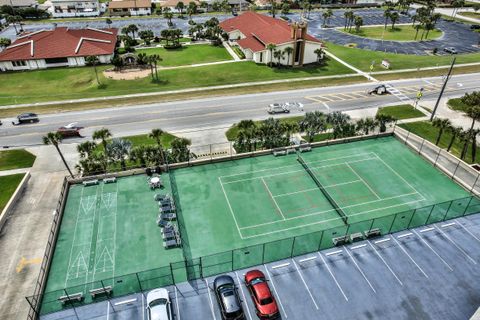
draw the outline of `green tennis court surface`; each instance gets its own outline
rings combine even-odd
[[[467,192],[393,137],[321,147],[300,155],[311,173],[299,162],[296,153],[278,158],[270,155],[196,166],[174,170],[170,173],[176,189],[175,194],[178,212],[183,218],[182,236],[184,248],[164,250],[160,228],[155,224],[159,206],[153,199],[154,194],[160,192],[150,190],[145,175],[118,178],[117,183],[92,186],[75,185],[70,188],[63,219],[48,279],[42,313],[58,310],[61,306],[57,299],[64,294],[63,288],[68,288],[68,293],[84,292],[87,296],[85,302],[91,301],[88,290],[110,285],[114,287],[114,296],[139,290],[135,283],[148,283],[148,287],[162,286],[162,277],[170,277],[170,263],[183,264],[184,260],[202,257],[202,263],[222,264],[223,254],[226,262],[234,255],[260,255],[259,261],[273,261],[277,258],[274,242],[289,238],[334,228],[345,231],[345,218],[353,231],[369,230],[371,219],[385,217],[396,213],[469,196]],[[134,273],[164,267],[167,273],[157,271],[145,274],[145,279],[139,279]],[[171,193],[168,174],[161,176],[166,186],[162,193]],[[376,227],[390,228],[394,221],[389,217],[382,226],[382,220]],[[252,249],[238,253],[230,250],[248,247]],[[255,245],[264,245],[264,249],[255,250]],[[444,214],[449,208],[438,213]]]

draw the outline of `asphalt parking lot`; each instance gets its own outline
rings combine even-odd
[[[398,42],[369,39],[343,33],[334,28],[344,26],[345,22],[344,14],[345,10],[334,10],[334,14],[328,23],[328,28],[322,28],[323,20],[320,12],[312,12],[309,17],[309,33],[320,39],[342,45],[350,43],[356,43],[358,48],[396,53],[427,55],[426,51],[435,48],[439,48],[439,54],[444,54],[443,47],[454,47],[460,53],[480,52],[480,34],[470,30],[468,25],[456,22],[441,20],[437,23],[437,27],[443,31],[444,35],[440,39],[418,42],[401,42],[401,47]],[[136,24],[140,30],[152,30],[157,36],[163,30],[168,28],[166,19],[159,16],[158,18],[143,19],[135,18],[125,18],[121,20],[113,20],[111,27],[120,28],[132,23]],[[382,9],[359,9],[354,12],[363,18],[365,26],[372,25],[383,25],[385,21]],[[83,28],[87,27],[100,28],[106,28],[107,24],[101,20],[94,21],[60,22],[56,26],[65,26],[71,28]],[[31,23],[23,26],[25,31],[34,31],[53,28],[53,23]],[[186,34],[189,28],[188,19],[173,18],[173,23]],[[10,27],[0,33],[0,37],[7,37],[13,39],[15,35],[14,29]],[[411,18],[406,15],[400,15],[397,24],[411,24]],[[202,23],[213,16],[200,15],[192,17],[194,21]],[[215,16],[221,21],[233,16],[228,14],[220,14]],[[300,17],[297,12],[288,15],[290,19],[299,21]]]
[[[480,305],[480,214],[448,221],[327,250],[229,273],[236,281],[247,319],[256,319],[254,307],[242,279],[246,271],[257,268],[264,272],[277,299],[283,319],[468,319]],[[211,289],[214,277],[168,287],[175,319],[221,319],[216,300]],[[145,297],[139,294],[76,309],[79,319],[145,319]],[[42,317],[42,319],[77,319],[74,313],[70,311]]]

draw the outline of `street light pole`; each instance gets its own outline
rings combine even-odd
[[[437,100],[434,108],[431,115],[430,120],[431,121],[433,121],[434,117],[438,107],[440,101],[442,97],[448,81],[450,77],[452,70],[456,60],[456,57],[454,57],[451,64],[449,71],[446,77],[444,82]]]

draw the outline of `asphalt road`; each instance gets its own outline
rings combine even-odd
[[[309,111],[319,110],[323,112],[341,111],[370,108],[391,104],[401,104],[408,102],[408,98],[413,98],[422,86],[425,90],[423,99],[436,99],[442,84],[442,77],[433,77],[421,79],[392,81],[388,83],[401,92],[395,95],[373,96],[366,94],[366,90],[370,89],[376,85],[368,81],[363,84],[255,94],[235,96],[208,98],[116,108],[103,109],[42,115],[39,123],[14,126],[10,123],[15,119],[2,119],[4,123],[0,128],[0,147],[41,144],[41,137],[46,133],[68,123],[77,122],[86,128],[81,131],[85,138],[78,138],[66,139],[63,143],[75,143],[90,138],[94,130],[105,126],[116,136],[122,136],[146,133],[155,127],[171,132],[192,132],[225,127],[244,119],[260,120],[269,117],[266,111],[268,104],[276,102],[296,101],[304,103],[304,110],[292,110],[289,115],[274,115],[278,117],[301,115]],[[478,74],[460,75],[452,77],[447,87],[446,94],[453,95],[460,95],[477,89],[480,82],[480,73]]]

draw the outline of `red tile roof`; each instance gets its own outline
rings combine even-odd
[[[53,30],[42,30],[24,35],[18,38],[8,47],[4,51],[0,52],[0,61],[30,60],[37,59],[72,57],[107,55],[113,54],[115,47],[117,36],[117,29],[102,29],[102,30],[90,28],[82,29],[69,29],[65,27],[59,27]]]
[[[283,20],[277,19],[250,11],[248,11],[238,16],[225,20],[220,23],[221,28],[228,33],[237,30],[238,30],[247,38],[236,41],[243,48],[248,48],[255,52],[264,50],[267,45],[271,43],[278,45],[287,43],[293,41],[291,37],[291,29],[289,23]],[[320,42],[320,41],[312,36],[307,34],[305,38],[307,41]]]

